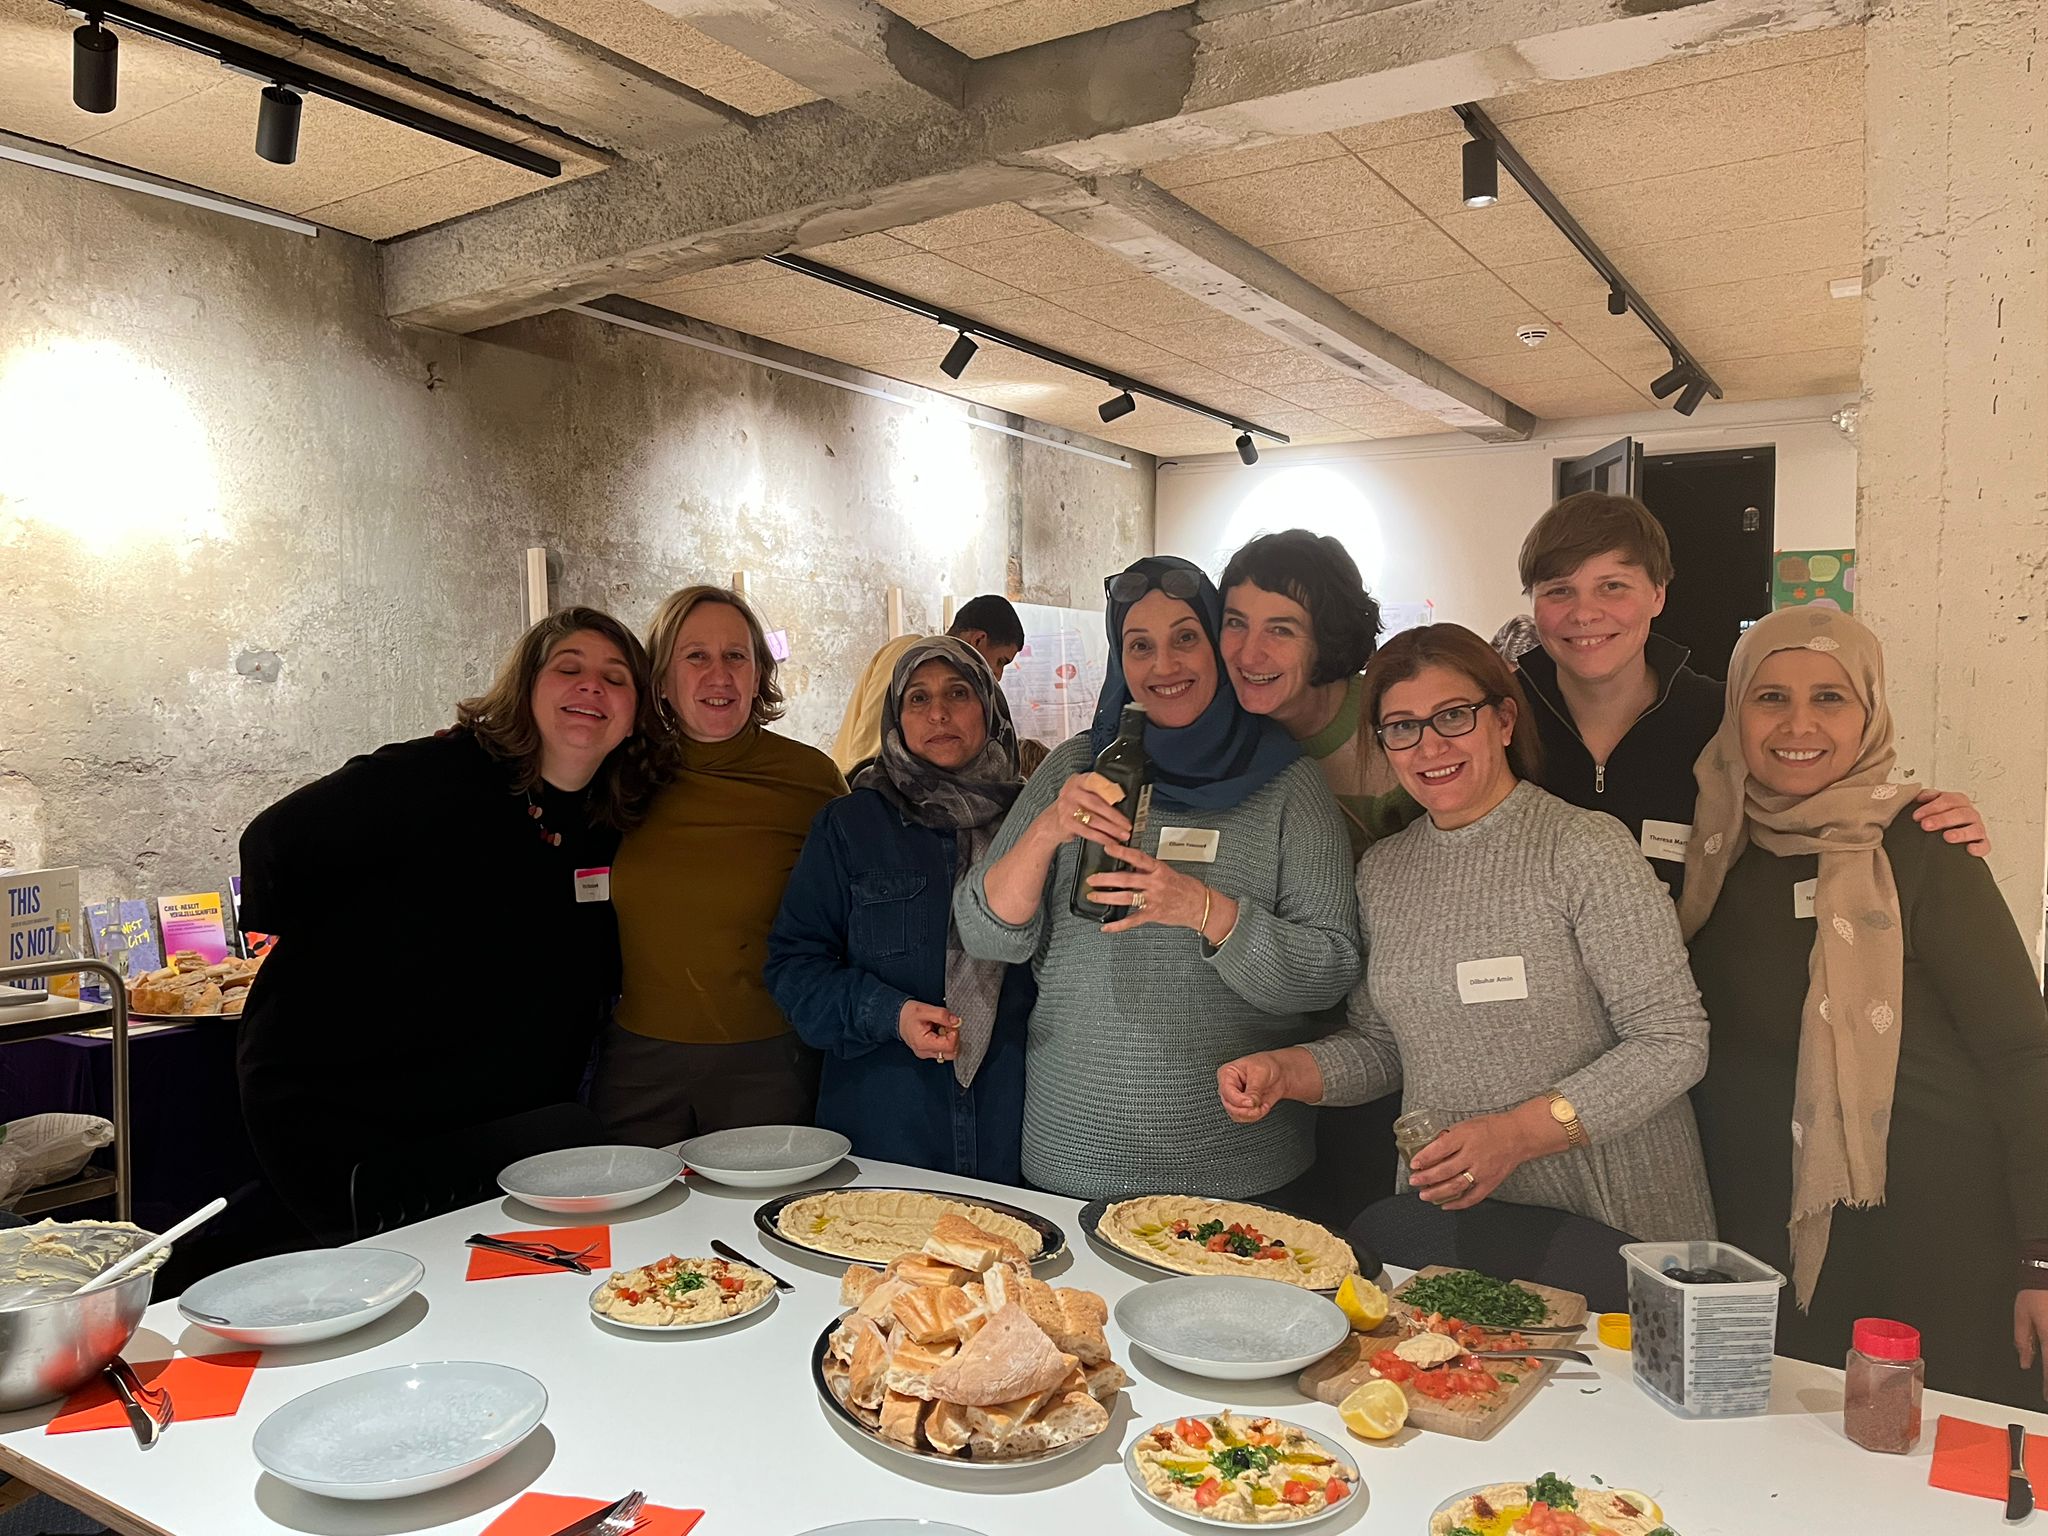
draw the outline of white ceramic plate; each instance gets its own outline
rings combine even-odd
[[[605,1327],[650,1334],[673,1334],[694,1332],[726,1326],[752,1314],[773,1302],[778,1293],[771,1284],[764,1296],[752,1306],[733,1315],[698,1322],[675,1324],[656,1324],[629,1322],[613,1318],[599,1311],[597,1305],[598,1296],[609,1282],[609,1278],[591,1291],[589,1303],[593,1320]]]
[[[1365,1484],[1354,1457],[1338,1443],[1301,1425],[1276,1418],[1275,1422],[1297,1430],[1321,1450],[1334,1458],[1353,1474],[1352,1494],[1344,1500],[1315,1513],[1290,1521],[1268,1522],[1272,1529],[1293,1529],[1319,1522],[1350,1510],[1354,1500],[1364,1496]],[[1200,1524],[1239,1530],[1246,1529],[1245,1523],[1220,1519],[1204,1514],[1180,1510],[1150,1492],[1137,1462],[1136,1450],[1140,1440],[1158,1425],[1152,1425],[1135,1435],[1126,1447],[1123,1463],[1128,1479],[1141,1501],[1174,1518]],[[1278,1282],[1252,1282],[1262,1284],[1282,1284]]]
[[[1432,1512],[1429,1521],[1424,1527],[1425,1536],[1436,1518],[1471,1496],[1509,1480],[1497,1479],[1492,1482],[1473,1486],[1452,1495],[1441,1501]],[[1633,1489],[1613,1488],[1605,1490],[1629,1499],[1650,1513],[1653,1519],[1661,1524],[1663,1520],[1662,1508],[1645,1494]]]
[[[849,1153],[852,1144],[846,1136],[823,1128],[791,1125],[772,1125],[738,1128],[708,1134],[685,1141],[676,1149],[691,1171],[714,1182],[740,1188],[769,1188],[801,1183],[827,1171]]]
[[[303,1344],[329,1339],[360,1328],[391,1311],[420,1284],[425,1268],[413,1255],[382,1249],[337,1248],[285,1254],[242,1264],[204,1278],[188,1288],[176,1303],[181,1316],[197,1326],[231,1341],[267,1347]]]
[[[1325,1296],[1282,1282],[1243,1277],[1188,1277],[1154,1282],[1127,1293],[1116,1304],[1113,1315],[1117,1327],[1137,1345],[1164,1362],[1190,1373],[1218,1380],[1242,1381],[1295,1374],[1336,1348],[1349,1334],[1349,1324],[1340,1309]]]
[[[682,1172],[683,1160],[671,1151],[637,1146],[596,1146],[563,1149],[523,1159],[502,1170],[497,1182],[506,1193],[544,1211],[572,1214],[598,1213],[626,1208],[659,1194]]]
[[[983,1536],[979,1532],[955,1525],[909,1518],[876,1518],[815,1528],[798,1536]]]
[[[273,1411],[257,1428],[251,1449],[269,1473],[303,1491],[343,1500],[388,1500],[445,1487],[482,1471],[506,1455],[540,1424],[549,1400],[540,1381],[509,1366],[470,1361],[402,1365],[353,1376],[313,1390]]]

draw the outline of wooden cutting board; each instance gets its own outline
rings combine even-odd
[[[1560,1362],[1540,1361],[1537,1369],[1520,1371],[1517,1383],[1481,1402],[1465,1397],[1438,1402],[1404,1385],[1410,1408],[1408,1423],[1417,1428],[1473,1440],[1491,1437],[1540,1387]],[[1397,1322],[1402,1310],[1397,1289],[1388,1322],[1371,1334],[1352,1334],[1340,1347],[1301,1373],[1297,1385],[1310,1396],[1335,1406],[1371,1376],[1372,1357],[1400,1342],[1404,1335]],[[1547,1325],[1566,1325],[1585,1322],[1589,1312],[1583,1295],[1524,1281],[1515,1282],[1548,1302]],[[1569,1336],[1541,1335],[1530,1342],[1573,1347]],[[1453,1272],[1448,1267],[1434,1266],[1418,1272],[1418,1278]]]

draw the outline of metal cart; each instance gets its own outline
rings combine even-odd
[[[64,959],[0,967],[0,983],[74,973],[93,973],[107,982],[111,1003],[105,1007],[75,1004],[66,999],[0,1009],[0,1046],[97,1027],[100,1013],[111,1011],[114,1172],[110,1175],[89,1166],[78,1178],[24,1195],[16,1206],[21,1215],[32,1215],[112,1194],[118,1220],[132,1221],[133,1193],[127,993],[123,977],[107,962],[89,959]]]

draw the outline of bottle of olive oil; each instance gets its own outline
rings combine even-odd
[[[1151,796],[1151,766],[1144,748],[1145,706],[1134,702],[1125,705],[1120,715],[1118,735],[1096,758],[1092,770],[1124,790],[1117,807],[1132,821],[1131,845],[1136,846],[1145,832]],[[1097,902],[1089,893],[1089,878],[1107,872],[1131,867],[1112,857],[1101,844],[1083,838],[1070,905],[1075,916],[1101,924],[1129,915],[1128,907]]]

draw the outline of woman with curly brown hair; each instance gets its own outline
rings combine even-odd
[[[670,595],[656,613],[648,633],[653,672],[679,736],[677,771],[619,854],[615,891],[624,964],[623,998],[604,1038],[591,1105],[619,1139],[653,1146],[732,1126],[810,1122],[815,1109],[818,1057],[794,1035],[762,978],[769,932],[811,823],[827,802],[847,792],[843,778],[825,754],[766,728],[783,713],[783,697],[762,625],[743,597],[729,589],[697,584]]]
[[[618,945],[607,881],[615,850],[650,802],[666,730],[657,716],[647,653],[619,621],[589,608],[567,608],[528,629],[485,694],[458,704],[456,728],[361,755],[262,812],[241,838],[245,924],[279,938],[249,997],[237,1049],[244,1115],[259,1159],[285,1204],[322,1241],[345,1241],[383,1224],[367,1198],[365,1170],[402,1164],[406,1149],[453,1133],[481,1146],[510,1121],[575,1100],[593,1039],[618,988]],[[409,925],[448,935],[459,957],[404,964],[370,947],[378,914],[407,913]],[[478,988],[516,961],[516,978],[481,995]]]

